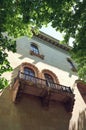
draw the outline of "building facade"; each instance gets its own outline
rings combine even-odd
[[[1,109],[0,111],[1,115],[0,124],[0,128],[3,128],[3,130],[29,130],[27,129],[34,130],[85,130],[86,128],[86,111],[85,96],[82,96],[82,93],[85,92],[85,85],[82,83],[78,81],[77,72],[75,65],[71,59],[70,58],[69,51],[71,48],[64,45],[59,44],[59,41],[41,32],[40,34],[30,39],[29,38],[25,36],[20,38],[16,40],[17,47],[17,51],[16,53],[8,52],[8,59],[10,63],[13,68],[12,72],[5,73],[3,76],[7,78],[10,82],[10,86],[3,92],[0,98]],[[78,83],[78,88],[77,86]]]

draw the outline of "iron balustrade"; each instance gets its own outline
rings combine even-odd
[[[47,80],[36,77],[31,75],[27,74],[24,73],[19,71],[18,76],[18,78],[28,81],[32,82],[32,83],[37,85],[44,86],[57,90],[69,93],[73,94],[71,93],[73,93],[70,87],[69,87],[55,83],[47,81]]]

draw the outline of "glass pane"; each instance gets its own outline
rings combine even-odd
[[[34,53],[39,54],[39,51],[37,46],[32,44],[31,45],[31,49]]]
[[[24,73],[28,75],[35,76],[35,74],[33,70],[29,68],[25,67],[24,69]]]
[[[48,74],[44,74],[46,80],[52,83],[54,83],[53,78]]]

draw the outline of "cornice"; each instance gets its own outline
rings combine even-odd
[[[37,37],[55,46],[56,47],[58,47],[66,51],[70,51],[72,47],[65,45],[59,43],[59,40],[56,39],[40,31],[41,32],[37,35],[34,35]]]

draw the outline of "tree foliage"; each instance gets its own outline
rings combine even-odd
[[[1,75],[5,72],[9,70],[10,72],[11,68],[10,65],[7,59],[7,55],[6,50],[15,52],[16,46],[14,40],[10,39],[7,37],[2,35],[2,32],[8,32],[8,35],[14,36],[14,38],[24,35],[32,36],[33,32],[32,33],[32,28],[34,28],[34,32],[37,33],[37,30],[43,26],[41,25],[46,25],[50,22],[52,23],[52,27],[61,32],[65,32],[65,34],[64,39],[67,44],[68,42],[70,37],[72,37],[75,39],[72,52],[71,54],[78,66],[78,73],[80,77],[81,78],[85,80],[86,80],[86,45],[85,41],[86,37],[86,0],[0,0],[0,80],[2,81]]]
[[[66,32],[65,33],[64,39],[65,43],[68,43],[70,37],[73,37],[75,40],[73,44],[73,48],[71,52],[71,56],[75,61],[77,64],[77,68],[79,77],[85,81],[86,81],[86,0],[65,0],[59,1],[61,0],[57,0],[55,1],[51,1],[47,2],[51,7],[53,9],[52,14],[52,26],[56,28],[56,30],[58,30],[62,32]]]

